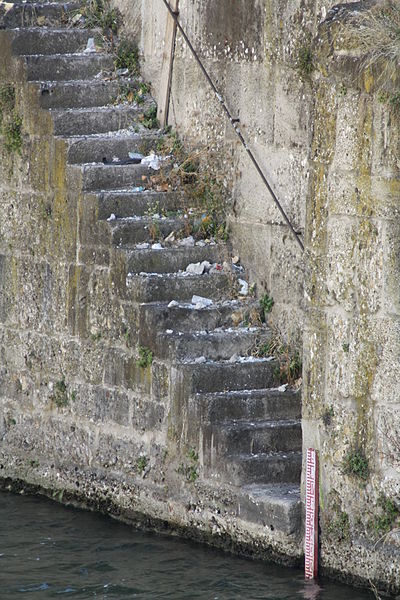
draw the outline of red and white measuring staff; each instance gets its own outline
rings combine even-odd
[[[305,535],[305,575],[306,579],[313,579],[317,577],[318,573],[318,514],[319,494],[318,471],[318,457],[315,449],[309,448],[307,451],[306,474],[306,512]]]

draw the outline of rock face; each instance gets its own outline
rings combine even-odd
[[[141,105],[115,103],[122,82],[107,74],[113,71],[112,56],[102,51],[84,52],[100,34],[95,30],[64,27],[75,4],[61,3],[16,3],[1,14],[0,47],[0,98],[3,118],[0,170],[0,350],[0,475],[3,487],[35,490],[63,501],[101,510],[125,521],[178,532],[251,555],[272,558],[293,565],[302,558],[300,483],[301,455],[300,393],[277,383],[277,362],[271,357],[253,358],[252,348],[267,343],[272,333],[263,325],[247,325],[257,305],[252,298],[235,299],[238,291],[249,290],[245,279],[237,284],[237,267],[230,269],[231,255],[225,243],[198,242],[185,234],[188,220],[182,213],[182,191],[154,191],[149,184],[154,171],[147,164],[130,164],[129,154],[150,155],[162,138],[162,132],[150,132],[141,125],[140,117],[153,103],[148,96]]]

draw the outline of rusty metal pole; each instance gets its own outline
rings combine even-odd
[[[177,28],[177,23],[175,19],[168,10],[164,42],[164,46],[161,72],[160,89],[158,101],[158,112],[157,116],[160,123],[161,127],[167,126],[168,122],[169,109],[171,89],[173,68]],[[179,0],[170,0],[169,6],[174,15],[178,16]]]

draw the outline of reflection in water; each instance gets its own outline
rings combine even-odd
[[[299,591],[305,600],[318,600],[321,596],[322,588],[315,581],[311,580],[305,580],[303,585],[303,589]]]
[[[50,598],[96,599],[109,600],[113,599],[232,600],[240,599],[247,600],[365,600],[373,598],[371,594],[329,582],[318,585],[304,580],[302,572],[236,558],[206,547],[179,540],[136,532],[129,527],[100,516],[63,507],[42,499],[16,496],[0,492],[0,599],[46,600]]]

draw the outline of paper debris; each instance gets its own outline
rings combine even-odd
[[[94,38],[89,38],[87,44],[86,48],[84,51],[84,53],[95,53],[96,51],[94,40]]]
[[[241,279],[238,279],[238,282],[240,286],[241,286],[239,290],[239,294],[243,296],[247,296],[249,292],[249,286],[247,282]]]
[[[191,302],[194,306],[195,309],[201,309],[212,305],[213,301],[210,299],[195,295],[194,295]]]
[[[194,246],[195,242],[193,236],[189,236],[179,241],[179,246],[189,247],[190,246]]]

